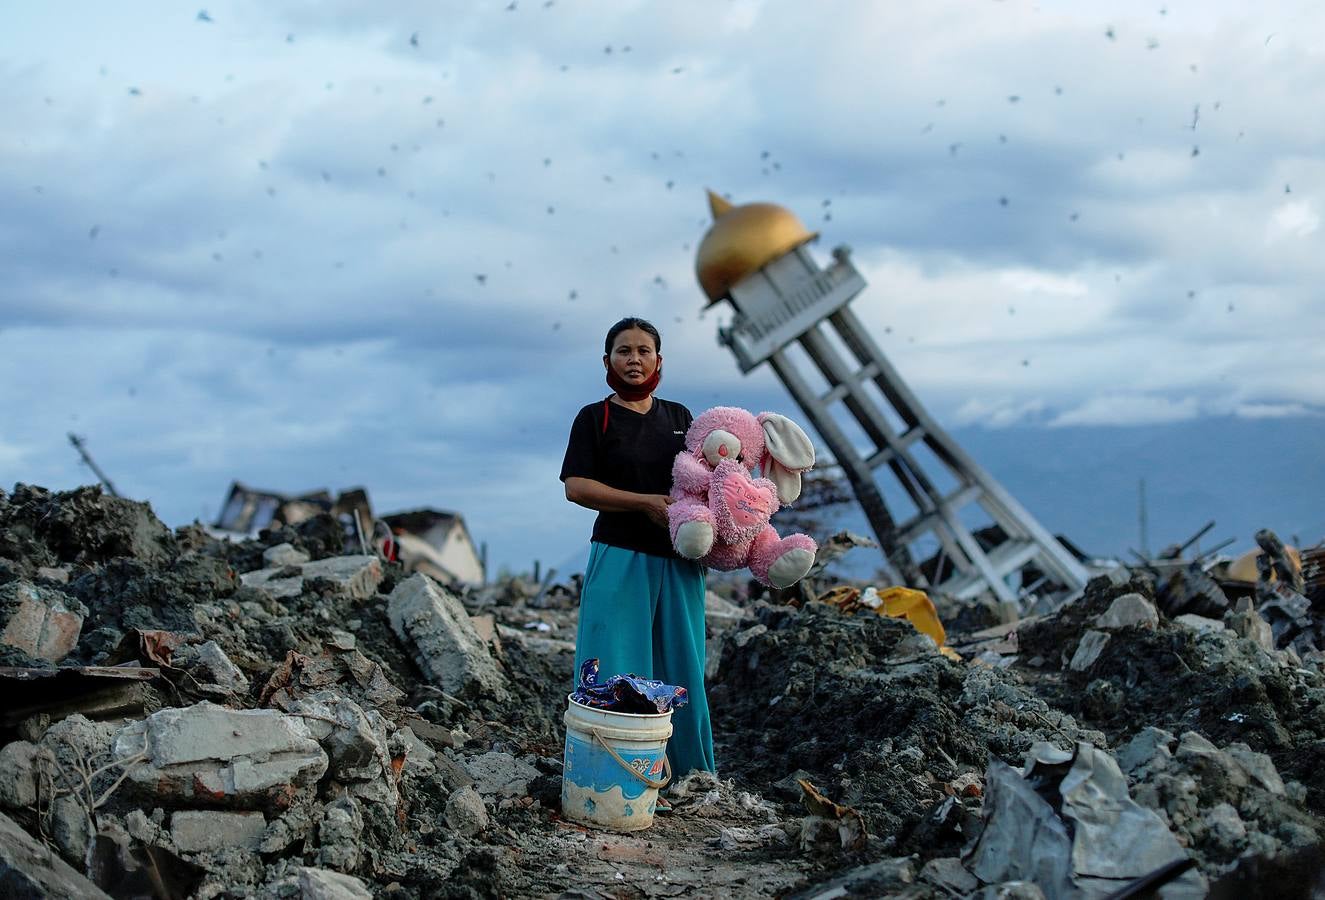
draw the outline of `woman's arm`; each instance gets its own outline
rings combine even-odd
[[[613,488],[597,480],[572,476],[565,479],[565,496],[570,501],[590,509],[603,512],[643,512],[654,522],[664,528],[668,525],[667,506],[674,501],[665,494],[642,494]]]

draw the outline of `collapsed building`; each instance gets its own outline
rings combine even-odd
[[[475,542],[461,514],[424,507],[376,517],[366,488],[358,487],[340,492],[335,498],[325,489],[295,495],[253,488],[236,481],[231,485],[211,533],[224,537],[254,537],[269,526],[295,525],[320,514],[330,515],[342,525],[345,541],[365,553],[380,547],[388,558],[400,560],[408,572],[421,571],[444,583],[482,585],[486,578],[486,547]]]

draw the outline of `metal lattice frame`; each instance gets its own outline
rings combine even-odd
[[[1086,569],[987,472],[962,450],[927,412],[848,305],[867,286],[843,247],[834,250],[832,265],[821,270],[805,247],[796,248],[733,286],[730,299],[737,314],[730,326],[720,330],[720,340],[730,347],[744,373],[768,361],[841,466],[885,554],[886,574],[899,583],[928,587],[910,552],[910,544],[931,533],[955,571],[935,589],[968,600],[988,590],[1001,601],[1016,602],[1017,592],[1007,579],[1034,561],[1047,576],[1073,590],[1087,581]],[[959,517],[960,509],[976,502],[1007,537],[986,551]],[[918,511],[906,522],[894,522],[875,476],[885,469],[892,474]],[[958,487],[944,494],[912,452],[918,442],[929,449]],[[816,393],[785,349],[798,342],[828,384],[827,392]],[[872,451],[863,454],[848,437],[831,410],[840,402],[873,444]],[[887,406],[866,390],[870,382],[878,388]],[[834,332],[849,355],[842,354],[829,336]],[[888,412],[905,426],[900,432],[892,426]]]

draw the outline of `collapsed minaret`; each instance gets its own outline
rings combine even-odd
[[[1084,586],[1088,573],[1073,555],[938,426],[894,368],[849,305],[867,284],[852,264],[847,247],[833,249],[831,265],[821,269],[806,247],[815,238],[790,211],[771,203],[732,204],[709,191],[713,223],[697,250],[696,273],[711,306],[727,299],[736,313],[729,326],[719,329],[719,341],[731,349],[743,373],[768,362],[829,449],[847,479],[884,552],[886,574],[899,583],[931,588],[964,600],[989,591],[1000,601],[1015,602],[1025,586],[1010,583],[1031,562],[1046,578],[1071,590]],[[915,510],[905,521],[894,521],[877,477],[886,471],[896,481]],[[828,386],[822,393],[812,384],[787,350],[798,343]],[[982,530],[983,544],[962,519],[962,510],[976,503],[995,527]],[[935,585],[921,571],[912,548],[937,540],[938,563],[930,569]],[[866,437],[863,449],[848,435],[848,428]],[[921,447],[929,460],[921,466]]]

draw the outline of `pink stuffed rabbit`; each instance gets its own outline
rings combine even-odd
[[[817,545],[811,537],[799,533],[780,538],[768,521],[781,505],[795,500],[800,494],[802,472],[814,466],[813,444],[802,429],[785,417],[772,413],[753,414],[738,407],[713,407],[696,418],[685,435],[685,450],[678,454],[673,466],[672,504],[668,507],[671,541],[679,555],[718,570],[731,571],[748,565],[755,579],[770,587],[785,588],[802,579],[814,562]],[[753,476],[757,466],[765,477]]]

